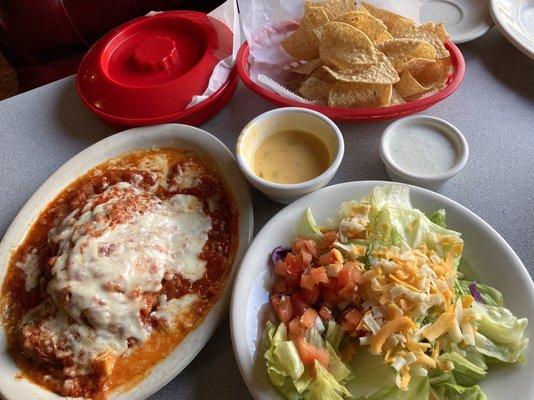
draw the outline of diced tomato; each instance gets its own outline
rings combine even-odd
[[[315,284],[322,283],[328,283],[329,279],[327,275],[325,267],[319,267],[315,268],[312,268],[310,272],[311,275]]]
[[[299,257],[298,255],[299,260],[305,268],[311,264],[313,257],[311,253],[306,250],[303,250],[299,252]]]
[[[339,290],[340,286],[337,278],[329,278],[329,282],[324,286],[331,290],[335,292],[336,292]]]
[[[320,255],[319,260],[319,264],[322,265],[326,265],[324,266],[331,264],[330,257],[330,252]]]
[[[328,283],[329,279],[326,273],[326,269],[323,267],[317,267],[315,268],[307,269],[301,276],[300,286],[304,289],[311,291],[313,291],[315,286],[321,283]]]
[[[338,276],[338,283],[341,288],[338,293],[340,297],[351,301],[356,298],[357,284],[361,279],[361,273],[356,263],[349,262],[339,271]]]
[[[300,278],[299,274],[291,274],[293,275],[288,275],[284,280],[285,285],[287,291],[291,291],[295,290],[299,287],[300,279]]]
[[[360,322],[363,317],[363,313],[360,311],[355,309],[351,309],[351,310],[345,313],[342,318],[341,323],[341,328],[353,336],[358,334],[358,330],[357,328]]]
[[[360,283],[361,281],[361,271],[358,265],[358,263],[354,262],[349,262],[345,263],[344,267],[350,269],[351,271],[351,278],[352,282],[356,283]]]
[[[306,300],[304,294],[299,292],[292,295],[291,296],[291,301],[293,308],[294,316],[299,317],[304,313],[305,309],[309,307],[309,303]]]
[[[328,288],[327,288],[323,290],[322,294],[325,301],[334,306],[339,304],[343,299],[341,299],[337,292]]]
[[[302,361],[306,365],[313,365],[314,361],[316,360],[322,364],[327,369],[330,362],[330,357],[326,349],[316,347],[308,343],[304,337],[297,337],[295,341],[296,341],[297,348]]]
[[[312,304],[316,303],[320,296],[321,292],[318,286],[314,286],[312,290],[305,290],[307,289],[302,290],[302,293],[307,303],[311,305]]]
[[[317,247],[316,243],[312,240],[300,239],[295,242],[293,246],[293,252],[298,254],[299,253],[304,250],[311,254],[313,258],[314,257],[317,257]]]
[[[352,283],[349,283],[349,284],[345,286],[340,290],[339,289],[338,295],[342,298],[347,300],[354,301],[355,300],[357,296],[356,292],[357,288],[356,284]]]
[[[286,293],[288,290],[285,283],[285,280],[281,280],[276,283],[273,288],[273,292],[276,294]]]
[[[303,326],[307,328],[309,328],[313,327],[317,318],[318,314],[313,308],[307,308],[304,312],[302,316],[300,318],[299,323]]]
[[[301,276],[300,282],[300,286],[304,289],[312,291],[315,285],[315,282],[310,272],[304,272]]]
[[[329,231],[325,233],[324,234],[323,239],[324,247],[326,248],[330,248],[336,240],[337,234],[335,231]]]
[[[283,261],[277,261],[275,265],[275,272],[279,275],[283,277],[285,277],[289,275],[287,264]]]
[[[280,320],[286,323],[292,318],[293,314],[293,307],[289,296],[285,295],[274,295],[271,299],[272,304],[274,308],[277,313]]]
[[[289,274],[292,274],[301,272],[305,269],[301,261],[292,253],[288,253],[285,258],[285,262],[287,265],[287,270]]]
[[[319,315],[320,315],[322,319],[327,320],[331,320],[333,319],[333,315],[330,309],[324,305],[322,305],[319,311]]]
[[[302,337],[305,333],[306,332],[306,328],[300,324],[300,318],[293,318],[289,323],[289,337],[295,341],[298,337]]]
[[[344,287],[351,283],[351,270],[348,268],[344,267],[339,271],[338,275],[337,279],[338,279],[339,286]]]
[[[319,264],[327,266],[326,265],[338,263],[343,263],[344,260],[342,255],[340,251],[336,249],[331,249],[328,253],[322,254],[319,258]]]

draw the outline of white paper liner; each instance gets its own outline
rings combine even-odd
[[[265,86],[280,95],[289,99],[305,103],[314,104],[306,99],[305,99],[291,91],[279,83],[265,75],[261,74],[258,77],[258,81]]]

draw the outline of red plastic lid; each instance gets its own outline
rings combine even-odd
[[[85,104],[102,118],[112,121],[140,121],[173,119],[177,112],[183,111],[195,95],[200,95],[205,91],[214,68],[219,61],[231,55],[232,49],[232,33],[223,23],[202,13],[187,11],[170,11],[133,20],[117,28],[98,41],[85,56],[79,68],[77,81],[78,91]]]

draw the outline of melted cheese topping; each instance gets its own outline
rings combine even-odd
[[[34,249],[26,255],[24,261],[16,263],[17,268],[21,269],[25,275],[25,288],[26,292],[33,290],[37,285],[39,283],[40,277],[39,258],[37,254],[37,249]]]
[[[178,275],[195,282],[205,274],[205,262],[198,258],[208,238],[208,233],[211,228],[211,219],[203,212],[201,202],[194,196],[178,194],[163,202],[156,195],[123,182],[108,188],[101,194],[92,196],[83,209],[74,211],[49,232],[49,242],[59,245],[58,255],[52,268],[52,276],[47,289],[55,303],[60,306],[60,311],[49,320],[48,329],[67,340],[81,371],[90,371],[90,363],[97,355],[109,350],[120,354],[128,349],[128,339],[133,338],[140,342],[146,341],[151,332],[151,326],[141,318],[141,311],[147,308],[144,293],[156,293],[162,289],[162,280]],[[179,312],[181,308],[170,305],[170,310]],[[72,318],[76,323],[70,323],[68,317]],[[168,308],[160,302],[160,308]]]

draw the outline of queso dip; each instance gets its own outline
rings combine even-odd
[[[330,153],[324,142],[316,136],[308,132],[299,130],[284,130],[270,135],[262,142],[258,146],[254,153],[252,163],[255,174],[260,178],[276,183],[291,184],[304,182],[315,178],[327,170],[331,162]]]

